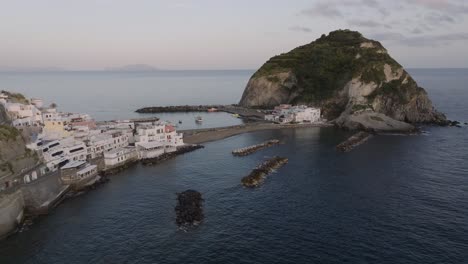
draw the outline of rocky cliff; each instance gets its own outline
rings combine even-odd
[[[0,103],[0,180],[16,175],[23,169],[33,167],[38,161],[38,157],[36,153],[26,148],[26,142],[20,131],[11,125],[11,121],[8,116],[3,106]]]
[[[325,118],[341,126],[353,129],[363,128],[373,130],[410,130],[414,128],[410,123],[427,123],[446,124],[447,120],[444,115],[435,110],[425,90],[417,85],[411,76],[390,56],[385,48],[379,42],[365,38],[358,32],[347,30],[338,30],[323,36],[311,43],[297,48],[287,53],[273,57],[264,64],[250,79],[239,104],[246,107],[270,108],[282,103],[305,104],[320,107]]]
[[[11,121],[8,115],[6,110],[3,105],[0,104],[0,125],[11,125]]]

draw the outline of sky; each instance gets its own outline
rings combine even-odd
[[[227,0],[133,0],[0,0],[0,70],[51,69],[84,70],[98,70],[132,64],[146,64],[162,69],[256,69],[271,57],[312,41],[324,34],[337,29],[348,29],[360,31],[365,37],[378,40],[389,50],[390,54],[405,67],[443,68],[468,67],[468,0],[399,0],[389,1],[367,0]]]

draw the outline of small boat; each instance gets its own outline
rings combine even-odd
[[[214,108],[210,108],[206,111],[211,112],[217,112],[218,110],[219,109],[212,107]]]
[[[240,118],[240,115],[238,114],[232,114],[233,117]]]
[[[200,123],[204,122],[203,121],[203,118],[201,116],[197,116],[195,119],[195,122]]]
[[[179,120],[178,123],[181,124],[182,124],[182,120]]]

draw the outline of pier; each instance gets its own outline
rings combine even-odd
[[[276,139],[272,139],[259,144],[254,145],[238,149],[232,151],[232,154],[235,156],[246,156],[254,153],[262,149],[276,145],[280,143],[280,141]]]

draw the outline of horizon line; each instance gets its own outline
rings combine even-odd
[[[68,73],[79,72],[91,72],[114,73],[147,73],[166,72],[189,71],[195,72],[198,71],[255,71],[258,69],[251,69],[246,68],[242,69],[166,69],[144,70],[121,70],[115,69],[117,70],[101,69],[62,69],[46,70],[48,69],[42,70],[38,69],[38,70],[19,69],[15,70],[1,70],[0,68],[0,73],[65,73],[70,72]],[[405,67],[405,69],[442,69],[447,70],[451,69],[455,70],[460,69],[468,69],[468,66],[464,67]]]

